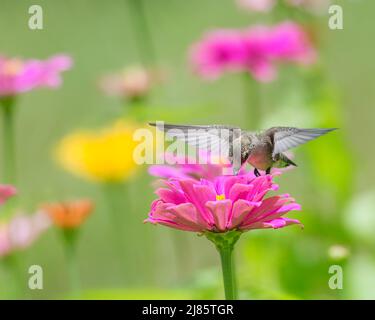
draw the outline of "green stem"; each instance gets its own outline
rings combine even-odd
[[[79,270],[77,260],[77,255],[76,253],[77,247],[76,243],[78,234],[77,233],[78,230],[72,229],[63,230],[63,236],[65,244],[65,251],[68,270],[69,280],[70,284],[70,288],[73,295],[78,295],[81,287],[80,280]]]
[[[7,297],[11,299],[22,299],[24,295],[24,291],[26,287],[20,268],[19,260],[15,253],[5,256],[2,260],[4,267],[7,269],[9,277],[9,287],[7,287]]]
[[[109,213],[110,217],[109,217],[112,224],[114,247],[117,252],[116,253],[120,260],[121,267],[124,272],[127,267],[126,257],[128,253],[127,248],[125,244],[125,234],[124,230],[125,216],[129,217],[129,213],[131,209],[129,207],[129,201],[127,201],[127,191],[124,184],[115,182],[111,182],[103,185],[103,192],[107,206],[107,212]]]
[[[123,230],[123,225],[124,221],[123,216],[125,215],[123,203],[128,204],[126,200],[126,191],[122,183],[111,182],[103,185],[103,190],[105,197],[105,199],[110,216],[111,221],[114,233],[117,235],[117,240],[122,243],[122,239],[121,235]]]
[[[147,103],[148,96],[143,96],[139,97],[128,100],[124,102],[124,112],[123,114],[125,118],[130,116],[132,118],[136,121],[139,122],[144,122],[146,119],[145,114],[146,116],[145,110]]]
[[[3,119],[3,155],[3,179],[5,183],[16,184],[15,155],[14,130],[14,97],[7,97],[0,100],[2,105]]]
[[[205,234],[207,238],[214,243],[220,255],[222,269],[225,297],[228,300],[233,300],[237,299],[237,289],[235,272],[235,268],[233,258],[233,252],[235,243],[237,242],[241,234],[241,232],[234,230],[223,233],[216,233],[210,232]]]
[[[222,271],[223,275],[224,288],[225,292],[225,296],[227,300],[233,300],[237,299],[237,293],[235,279],[235,275],[233,261],[233,248],[229,247],[225,247],[227,248],[218,248],[221,260]]]
[[[244,87],[244,108],[245,106],[244,113],[244,126],[252,130],[258,130],[262,120],[262,110],[260,92],[260,85],[250,74],[246,72],[243,77]]]
[[[140,57],[143,64],[146,65],[155,63],[155,52],[152,38],[149,26],[147,21],[145,9],[144,8],[144,4],[142,0],[127,0],[130,12],[130,16],[133,26],[133,30],[135,34]]]

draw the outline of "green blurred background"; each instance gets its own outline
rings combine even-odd
[[[121,115],[123,106],[118,100],[107,97],[98,90],[97,82],[101,75],[141,62],[126,1],[73,0],[57,1],[0,0],[0,54],[43,59],[60,52],[70,54],[74,60],[74,69],[65,73],[63,86],[58,90],[37,90],[21,96],[17,110],[18,202],[25,211],[32,212],[40,202],[86,196],[95,200],[96,210],[83,227],[79,247],[79,262],[84,298],[223,298],[219,258],[211,243],[196,235],[142,224],[154,195],[146,168],[128,182],[132,201],[123,205],[123,228],[132,231],[124,235],[128,247],[125,267],[121,265],[113,245],[108,211],[99,185],[87,182],[62,170],[53,159],[53,148],[64,135],[78,128],[94,128],[106,125]],[[239,296],[244,299],[302,299],[375,298],[375,195],[373,161],[375,153],[371,139],[374,135],[375,67],[375,47],[373,42],[375,3],[369,0],[336,1],[344,8],[344,30],[330,31],[327,26],[328,14],[313,20],[318,31],[320,64],[314,70],[306,71],[291,67],[281,68],[278,81],[261,86],[263,113],[262,127],[273,125],[292,125],[301,127],[338,126],[340,131],[296,150],[297,169],[288,172],[278,179],[282,191],[292,194],[303,207],[303,211],[295,215],[305,224],[304,231],[296,227],[273,231],[252,231],[242,237],[237,248]],[[154,41],[157,65],[167,69],[168,79],[162,87],[154,91],[149,103],[149,120],[200,123],[224,123],[243,126],[247,122],[243,118],[244,101],[242,76],[229,74],[212,83],[204,83],[192,74],[187,63],[187,50],[206,30],[219,27],[232,28],[279,21],[277,16],[251,14],[241,11],[232,0],[144,0],[146,15]],[[24,298],[65,298],[70,296],[62,246],[55,230],[51,229],[21,255],[22,267],[27,278],[27,267],[32,264],[42,265],[44,272],[44,290],[26,290]],[[42,5],[44,13],[44,29],[33,31],[28,28],[28,7],[33,4]],[[344,272],[344,290],[330,290],[328,267],[335,264],[342,265]],[[348,257],[337,261],[329,254],[329,249],[339,244],[349,251]],[[9,280],[5,272],[0,268],[0,296],[5,297]]]

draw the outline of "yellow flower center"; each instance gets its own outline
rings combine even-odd
[[[217,201],[224,200],[226,199],[225,194],[220,194],[222,195],[216,195],[216,199]]]

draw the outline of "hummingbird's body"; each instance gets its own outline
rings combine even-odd
[[[258,170],[262,170],[269,174],[272,167],[276,167],[281,168],[296,164],[287,157],[283,152],[327,133],[335,129],[302,129],[291,127],[274,127],[261,132],[244,131],[236,127],[218,125],[204,126],[176,125],[166,124],[162,126],[157,125],[159,129],[192,145],[214,152],[220,148],[221,152],[225,151],[233,165],[234,174],[237,174],[242,165],[246,162],[253,166],[255,175],[260,175]],[[156,127],[154,123],[149,124]]]
[[[296,166],[296,164],[289,159],[287,157],[285,154],[280,153],[273,155],[274,148],[271,137],[267,134],[262,133],[244,132],[241,136],[241,164],[247,162],[256,169],[256,175],[258,170],[269,171],[272,167],[283,168],[292,165]]]
[[[245,145],[244,148],[249,150],[249,155],[246,161],[255,168],[261,170],[266,170],[271,167],[273,163],[272,154],[272,145],[270,140],[267,136],[263,136],[256,134],[250,134],[250,145]]]

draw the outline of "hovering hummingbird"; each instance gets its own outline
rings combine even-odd
[[[214,153],[221,149],[221,154],[226,154],[233,167],[235,176],[246,161],[254,167],[254,175],[260,176],[259,170],[264,170],[268,175],[272,167],[282,168],[297,165],[284,154],[285,151],[307,142],[336,129],[337,128],[317,129],[301,129],[293,127],[275,127],[259,132],[245,131],[238,127],[223,125],[186,125],[164,124],[149,123],[149,125],[154,126],[176,138],[200,149]]]

